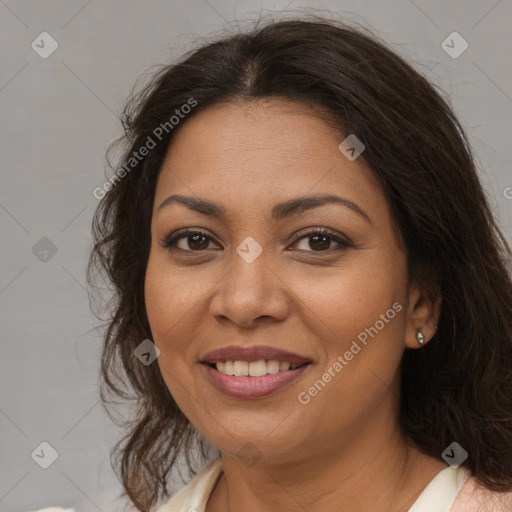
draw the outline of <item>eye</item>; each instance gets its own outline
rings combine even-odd
[[[209,242],[213,239],[204,232],[196,230],[186,230],[178,233],[174,233],[165,238],[163,242],[163,247],[172,250],[176,249],[191,252],[199,252],[208,248]],[[183,239],[183,242],[181,248],[179,244]]]
[[[331,244],[334,240],[339,246],[333,250],[337,251],[345,249],[349,247],[353,247],[353,245],[350,241],[339,236],[334,232],[325,228],[316,228],[304,234],[303,232],[297,234],[295,242],[305,241],[305,246],[313,250],[303,249],[299,249],[308,252],[332,252]]]

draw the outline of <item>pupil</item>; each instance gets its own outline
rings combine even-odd
[[[313,250],[314,248],[313,246],[316,242],[317,244],[318,239],[323,239],[324,243],[320,243],[320,249],[324,249],[329,247],[330,242],[329,244],[330,237],[327,235],[316,235],[310,238],[315,241],[312,244],[310,240],[310,246]],[[325,242],[326,240],[327,242],[326,244]]]
[[[191,238],[193,240],[192,244],[189,243],[190,248],[194,248],[194,244],[196,244],[197,243],[200,247],[198,248],[203,248],[205,241],[206,241],[206,246],[208,245],[208,241],[207,243],[206,238],[204,235],[193,235],[188,238]],[[203,243],[202,244],[196,241],[199,239],[203,239]]]

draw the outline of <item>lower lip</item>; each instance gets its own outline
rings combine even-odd
[[[294,370],[281,371],[275,374],[267,374],[260,377],[232,376],[222,373],[206,364],[202,364],[209,380],[218,390],[227,395],[236,398],[250,399],[263,397],[271,394],[285,387],[295,380],[305,372],[310,365],[308,364]]]

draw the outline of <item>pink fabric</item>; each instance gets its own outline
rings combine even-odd
[[[491,492],[477,485],[475,477],[470,477],[465,483],[448,512],[512,512],[512,492],[505,493]]]

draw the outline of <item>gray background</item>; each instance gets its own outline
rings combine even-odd
[[[180,56],[195,40],[218,33],[222,28],[241,26],[263,14],[284,10],[289,16],[315,8],[315,13],[340,15],[371,27],[451,97],[454,108],[470,137],[484,185],[509,240],[512,230],[512,177],[509,166],[512,148],[511,34],[512,4],[510,0],[453,1],[397,0],[387,2],[336,0],[322,2],[206,0],[169,1],[73,0],[0,0],[0,113],[0,160],[2,185],[0,191],[1,264],[0,275],[1,346],[0,363],[0,511],[21,512],[53,505],[72,507],[79,512],[121,510],[120,485],[110,467],[109,452],[119,433],[99,404],[98,375],[101,337],[89,306],[85,282],[85,268],[91,244],[90,223],[97,202],[92,191],[105,183],[105,151],[109,143],[122,133],[118,115],[136,79],[153,64],[167,63]],[[459,58],[451,58],[440,45],[453,30],[461,34],[470,46]],[[48,469],[42,469],[30,455],[45,440],[58,452],[58,457]],[[44,60],[30,46],[45,30],[58,42],[57,50]],[[54,246],[58,252],[41,252]],[[173,489],[182,481],[173,480]]]

